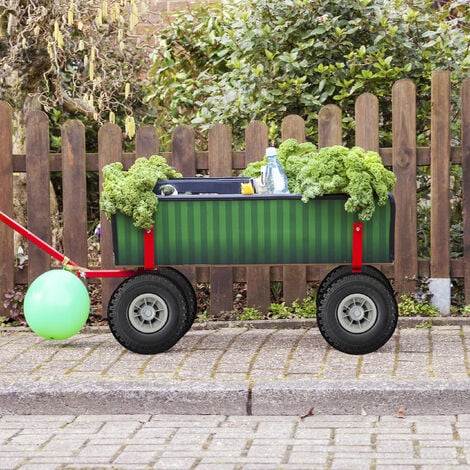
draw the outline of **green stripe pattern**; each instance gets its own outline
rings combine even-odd
[[[351,263],[352,225],[358,219],[344,210],[345,197],[332,197],[318,198],[303,204],[299,197],[271,196],[235,196],[231,197],[185,196],[160,197],[155,223],[155,262],[161,265],[198,265],[271,264]],[[391,262],[393,255],[391,248],[392,204],[390,200],[385,206],[377,207],[372,219],[364,223],[363,240],[363,261],[368,263]],[[116,266],[143,266],[143,231],[134,227],[131,219],[118,213],[113,219],[113,234]]]

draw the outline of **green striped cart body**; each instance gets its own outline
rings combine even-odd
[[[355,215],[345,211],[344,206],[347,197],[343,195],[328,195],[304,203],[298,195],[182,194],[160,197],[155,219],[155,261],[157,265],[220,265],[277,264],[350,263],[352,252],[352,228],[357,219]],[[385,206],[377,206],[371,221],[364,222],[363,239],[363,263],[385,263],[393,261],[394,205],[391,195]],[[117,213],[112,219],[115,264],[121,266],[142,266],[144,262],[144,246],[142,229],[135,228],[131,218]]]

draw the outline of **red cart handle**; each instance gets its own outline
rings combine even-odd
[[[48,254],[60,262],[65,266],[69,265],[73,266],[78,267],[78,265],[34,234],[18,223],[1,211],[0,212],[0,220],[33,243]]]
[[[129,269],[95,270],[90,270],[80,266],[61,253],[30,231],[1,211],[0,212],[0,221],[4,223],[37,246],[42,250],[60,262],[66,268],[76,272],[79,277],[86,278],[109,278],[128,277],[134,275],[138,272],[143,270],[142,268],[130,270]],[[146,264],[143,269],[154,269],[153,260],[153,249],[146,257]],[[149,234],[147,244],[149,249],[153,241],[153,229],[151,234]]]

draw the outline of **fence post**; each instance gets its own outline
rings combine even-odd
[[[450,147],[450,73],[446,71],[433,71],[431,78],[431,252],[430,275],[430,290],[433,295],[433,304],[437,306],[441,313],[449,313],[450,307],[450,291],[451,287],[450,276],[450,209],[449,205]]]
[[[87,234],[87,206],[85,128],[81,121],[73,120],[65,123],[62,127],[62,169],[63,191],[63,240],[64,254],[81,266],[87,267],[88,261]]]
[[[12,149],[12,110],[9,104],[5,102],[0,102],[0,186],[2,189],[2,196],[0,199],[0,210],[12,218],[13,215],[13,172]],[[13,231],[6,224],[0,223],[0,240],[2,241],[0,245],[0,291],[3,301],[3,294],[14,287],[14,242]],[[6,313],[2,301],[0,304],[0,314]]]
[[[301,300],[305,298],[307,293],[307,270],[305,266],[292,265],[292,266],[283,266],[283,299],[287,305],[291,305],[296,300]],[[281,126],[281,132],[282,140],[286,140],[290,138],[294,138],[299,142],[305,142],[305,122],[299,115],[288,115],[283,120]]]
[[[257,308],[264,312],[268,312],[270,304],[270,269],[269,265],[261,265],[248,267],[246,271],[247,293],[247,304],[248,306]],[[253,162],[261,160],[264,158],[269,143],[268,138],[268,129],[265,123],[260,121],[256,121],[249,124],[245,131],[245,144],[246,148],[245,155],[245,166]]]
[[[122,134],[120,129],[116,124],[106,123],[99,130],[98,134],[99,186],[101,191],[103,183],[103,177],[102,170],[104,166],[110,163],[122,161]],[[110,269],[114,268],[111,225],[102,211],[100,215],[101,235],[101,263],[102,269]],[[102,279],[102,294],[103,316],[107,316],[107,309],[109,300],[120,281],[115,279]]]
[[[26,163],[27,185],[27,212],[28,228],[46,243],[51,243],[50,195],[50,172],[49,149],[49,128],[47,115],[41,111],[33,111],[26,117]],[[37,277],[50,269],[50,256],[31,242],[28,247],[28,281],[29,285]]]
[[[213,177],[218,177],[231,176],[232,170],[232,136],[231,129],[228,125],[217,124],[209,130],[208,145],[209,174]],[[233,311],[233,276],[231,267],[211,267],[210,272],[210,309],[211,313],[216,315],[222,312]]]
[[[392,133],[393,147],[392,151],[393,169],[397,179],[395,190],[396,211],[395,224],[395,257],[394,276],[396,293],[400,296],[415,289],[415,281],[418,275],[417,236],[416,178],[416,91],[414,83],[410,80],[404,79],[396,82],[392,89]]]
[[[470,305],[470,77],[464,80],[461,89],[461,121],[462,119],[461,132],[462,159],[463,199],[463,223],[464,251],[464,277],[465,303]]]

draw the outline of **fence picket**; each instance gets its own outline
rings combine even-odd
[[[321,148],[336,145],[342,145],[342,111],[338,106],[329,104],[322,108],[319,113],[318,126],[318,148]]]
[[[12,148],[12,110],[9,104],[5,102],[0,102],[0,186],[2,189],[2,196],[0,199],[0,210],[10,217],[13,217],[13,171]],[[14,285],[14,239],[12,230],[4,224],[0,223],[0,250],[0,293],[4,293],[12,289]],[[0,304],[0,314],[5,313],[2,301]]]
[[[192,177],[196,175],[196,164],[195,141],[194,130],[188,126],[182,126],[177,127],[174,132],[172,141],[173,155],[172,165],[184,176],[188,177]]]
[[[28,175],[27,190],[27,212],[28,228],[39,237],[47,243],[51,244],[50,201],[50,173],[49,150],[49,123],[47,115],[41,111],[33,111],[27,116],[26,123],[26,171]],[[50,269],[50,256],[30,242],[28,250],[28,282],[30,283],[41,274]]]
[[[85,129],[83,123],[75,120],[66,122],[62,128],[62,169],[63,191],[63,227],[64,231],[63,240],[64,254],[81,266],[87,267],[88,262],[87,229],[87,205],[86,182],[86,160]]]
[[[282,120],[281,127],[281,137],[282,141],[286,140],[290,138],[296,139],[299,142],[304,142],[306,137],[305,134],[305,122],[303,118],[297,115],[288,115]]]
[[[406,78],[395,83],[392,89],[392,107],[393,167],[397,180],[394,193],[396,205],[395,232],[395,289],[399,295],[413,291],[415,286],[415,279],[418,274],[418,266],[417,243],[416,237],[417,229],[416,202],[416,160],[417,156],[416,147],[416,92],[414,83]]]
[[[195,176],[197,171],[195,147],[195,137],[194,130],[190,127],[186,125],[181,125],[176,128],[173,134],[172,141],[172,166],[184,176],[187,177],[191,177]],[[193,286],[196,286],[197,278],[197,269],[193,266],[179,266],[178,269],[186,276]]]
[[[291,266],[283,266],[283,298],[287,306],[290,305],[296,300],[302,300],[307,295],[307,271],[305,266],[301,265],[295,265]],[[282,120],[281,131],[282,140],[286,140],[290,138],[294,138],[299,142],[305,142],[305,122],[300,116],[294,115],[289,115]]]
[[[135,154],[136,158],[147,157],[158,154],[159,150],[159,140],[154,126],[146,125],[139,128],[136,133],[136,145],[135,143],[136,150]]]
[[[103,180],[102,168],[109,163],[118,162],[122,161],[122,133],[118,125],[107,123],[100,128],[98,135],[99,180],[100,188],[102,188]],[[101,265],[103,269],[112,269],[114,266],[111,225],[102,211],[100,215],[101,235]],[[115,279],[102,279],[102,294],[103,316],[106,316],[109,299],[120,281]]]
[[[379,106],[378,99],[375,95],[368,93],[364,93],[358,97],[355,106],[355,144],[367,150],[378,152],[379,150]]]
[[[262,265],[258,266],[248,267],[246,271],[247,295],[247,304],[248,306],[257,308],[264,312],[268,312],[270,304],[270,283],[269,266]],[[245,132],[245,143],[246,151],[245,156],[246,160],[246,164],[264,159],[266,149],[269,145],[268,136],[268,129],[265,123],[256,120],[248,125]]]
[[[209,132],[208,142],[209,174],[212,176],[222,177],[231,176],[232,170],[232,137],[231,128],[226,125],[218,124],[211,128]],[[231,267],[212,267],[210,270],[210,309],[211,313],[233,311],[233,276]]]

